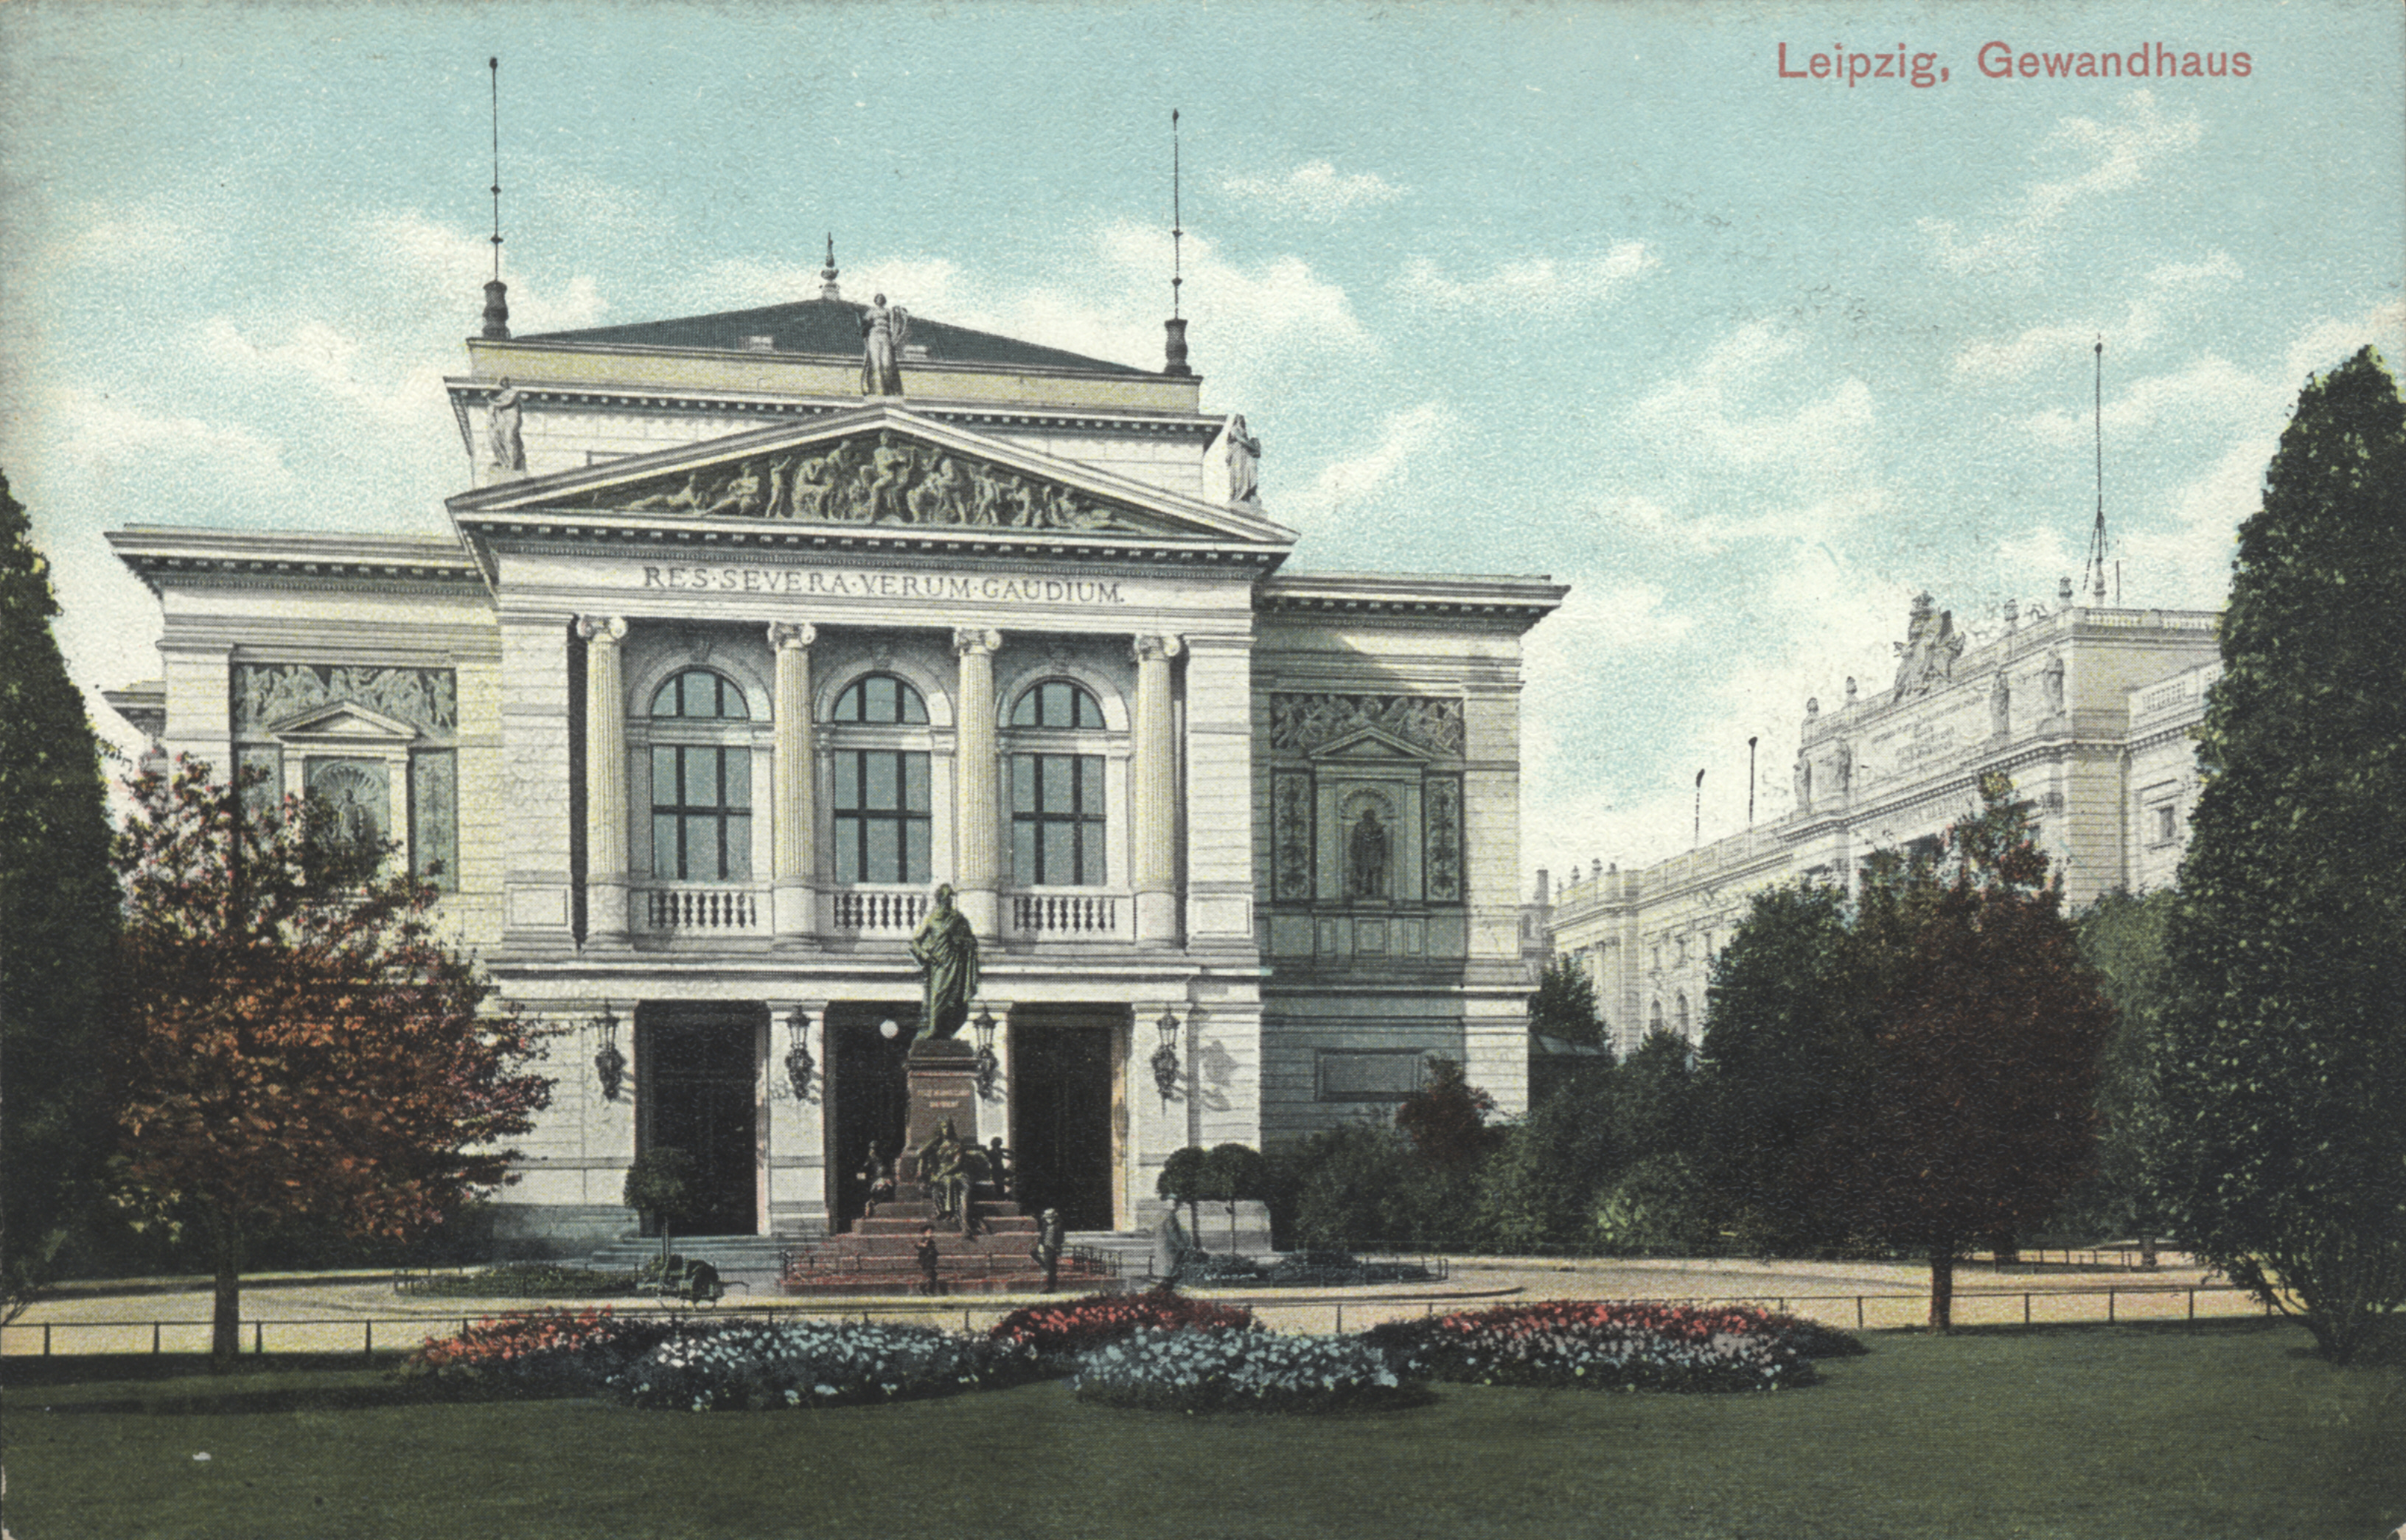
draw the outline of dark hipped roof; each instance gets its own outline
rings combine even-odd
[[[863,343],[858,318],[868,306],[856,301],[812,299],[789,304],[682,318],[520,336],[519,341],[635,346],[701,348],[741,352],[755,350],[749,339],[767,335],[775,351],[858,356]],[[1146,374],[1148,371],[930,319],[914,313],[911,317],[906,343],[913,351],[924,346],[929,363],[964,362],[1016,368],[1066,369],[1123,374]]]

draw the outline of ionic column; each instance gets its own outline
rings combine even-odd
[[[621,643],[628,631],[628,621],[618,616],[584,616],[577,621],[578,633],[587,641],[585,737],[587,796],[586,824],[587,934],[588,943],[624,943],[628,930],[628,819]]]
[[[772,923],[774,934],[787,937],[810,934],[814,929],[814,770],[810,653],[816,629],[807,623],[771,623],[767,631],[774,657],[772,802]]]
[[[994,935],[998,914],[998,883],[1000,828],[998,805],[998,753],[993,655],[1003,640],[998,630],[958,628],[953,637],[959,657],[955,742],[955,904],[980,937]]]
[[[1138,636],[1133,643],[1138,665],[1131,768],[1131,876],[1135,897],[1136,936],[1139,940],[1175,940],[1178,931],[1175,883],[1177,866],[1176,754],[1169,663],[1182,648],[1177,637]]]

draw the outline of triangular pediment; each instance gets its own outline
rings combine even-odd
[[[347,742],[408,742],[419,737],[418,729],[404,722],[350,701],[336,701],[307,710],[265,726],[266,734],[280,741],[339,741]]]
[[[531,514],[610,517],[664,525],[807,526],[815,530],[900,530],[921,528],[965,533],[1102,536],[1292,544],[1295,532],[1253,515],[1176,495],[1098,469],[884,404],[547,475],[496,484],[449,500],[454,516],[475,518]]]
[[[1368,728],[1349,736],[1333,741],[1313,752],[1313,758],[1374,759],[1423,759],[1425,752],[1380,728]]]

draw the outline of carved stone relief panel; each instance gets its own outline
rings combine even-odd
[[[415,753],[410,759],[410,804],[411,869],[446,893],[458,888],[457,812],[457,754],[451,750],[432,750]]]
[[[245,664],[234,668],[233,724],[237,736],[261,735],[273,725],[317,707],[346,702],[360,705],[412,726],[432,737],[448,738],[458,729],[455,671],[446,669],[383,668],[317,664]]]
[[[1422,793],[1425,844],[1424,883],[1426,899],[1434,903],[1458,903],[1463,897],[1463,844],[1461,809],[1461,782],[1459,776],[1431,775],[1424,781]]]
[[[310,757],[304,767],[304,784],[309,796],[323,802],[331,812],[342,839],[354,842],[379,841],[389,838],[391,829],[389,772],[387,764],[379,758]]]
[[[1305,755],[1363,729],[1375,729],[1413,747],[1442,756],[1458,756],[1465,744],[1463,702],[1456,699],[1404,695],[1323,694],[1272,694],[1270,737],[1273,753]]]
[[[1313,897],[1311,777],[1308,773],[1280,772],[1273,776],[1271,855],[1274,897],[1279,901],[1308,901]]]

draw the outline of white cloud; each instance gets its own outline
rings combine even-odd
[[[347,233],[365,270],[383,273],[386,283],[421,306],[431,305],[448,322],[462,315],[474,316],[481,305],[481,286],[491,272],[492,255],[488,236],[432,219],[415,210],[384,211],[361,215]],[[505,261],[502,277],[509,283],[510,329],[520,335],[599,325],[608,308],[591,275],[574,275],[564,291],[545,291],[513,271]]]
[[[1745,532],[1786,532],[1800,536],[1875,510],[1880,502],[1868,470],[1876,414],[1870,388],[1858,378],[1844,378],[1803,401],[1763,399],[1805,372],[1795,362],[1802,342],[1762,322],[1748,322],[1717,342],[1691,374],[1665,383],[1635,403],[1624,416],[1627,436],[1665,481],[1665,488],[1728,488],[1734,473],[1769,477],[1767,493],[1729,527]],[[1695,527],[1708,513],[1691,499],[1683,526]]]
[[[1308,486],[1279,500],[1271,511],[1285,520],[1320,520],[1344,514],[1374,496],[1391,495],[1414,462],[1444,449],[1458,420],[1451,409],[1439,403],[1425,403],[1384,417],[1377,443],[1364,452],[1323,466]]]
[[[1450,310],[1478,306],[1493,314],[1532,313],[1556,317],[1607,302],[1633,280],[1657,264],[1659,261],[1641,240],[1621,240],[1599,256],[1558,260],[1550,257],[1515,258],[1465,280],[1450,276],[1428,258],[1412,258],[1394,281],[1394,288],[1408,300]]]
[[[2237,262],[2218,248],[2200,262],[2162,264],[2146,275],[2144,291],[2129,303],[2120,319],[2095,326],[2085,324],[2042,324],[2003,343],[1978,338],[1966,343],[1952,360],[1956,375],[1978,384],[2019,379],[2045,362],[2066,367],[2103,340],[2111,355],[2144,348],[2189,304],[2206,294],[2236,285],[2243,276]]]
[[[2159,109],[2151,92],[2140,89],[2125,99],[2123,115],[2109,122],[2078,116],[2062,120],[2040,146],[2037,154],[2061,153],[2079,166],[2062,177],[2028,183],[1996,226],[1965,239],[1955,221],[1924,218],[1918,227],[1931,237],[1940,263],[1954,273],[2003,274],[2027,268],[2045,254],[2053,231],[2080,206],[2137,187],[2164,159],[2195,147],[2202,137],[2202,121],[2195,116],[2171,116]]]
[[[46,454],[56,485],[79,487],[92,501],[114,502],[132,495],[157,507],[163,515],[177,505],[174,489],[192,480],[214,481],[245,497],[288,491],[296,485],[280,444],[247,427],[170,413],[153,413],[79,388],[59,388],[47,392],[39,415],[50,441]]]
[[[2281,387],[2244,372],[2218,355],[2208,354],[2191,360],[2179,369],[2137,379],[2108,400],[2103,414],[2103,429],[2108,437],[2162,431],[2224,427],[2260,420],[2267,406],[2276,402]],[[2026,417],[2024,427],[2044,443],[2060,445],[2088,442],[2097,430],[2091,417],[2057,408]]]
[[[1223,176],[1218,184],[1222,191],[1239,200],[1260,204],[1280,212],[1325,222],[1355,209],[1392,202],[1403,197],[1405,190],[1371,173],[1340,174],[1330,161],[1317,160],[1303,163],[1281,177]]]

